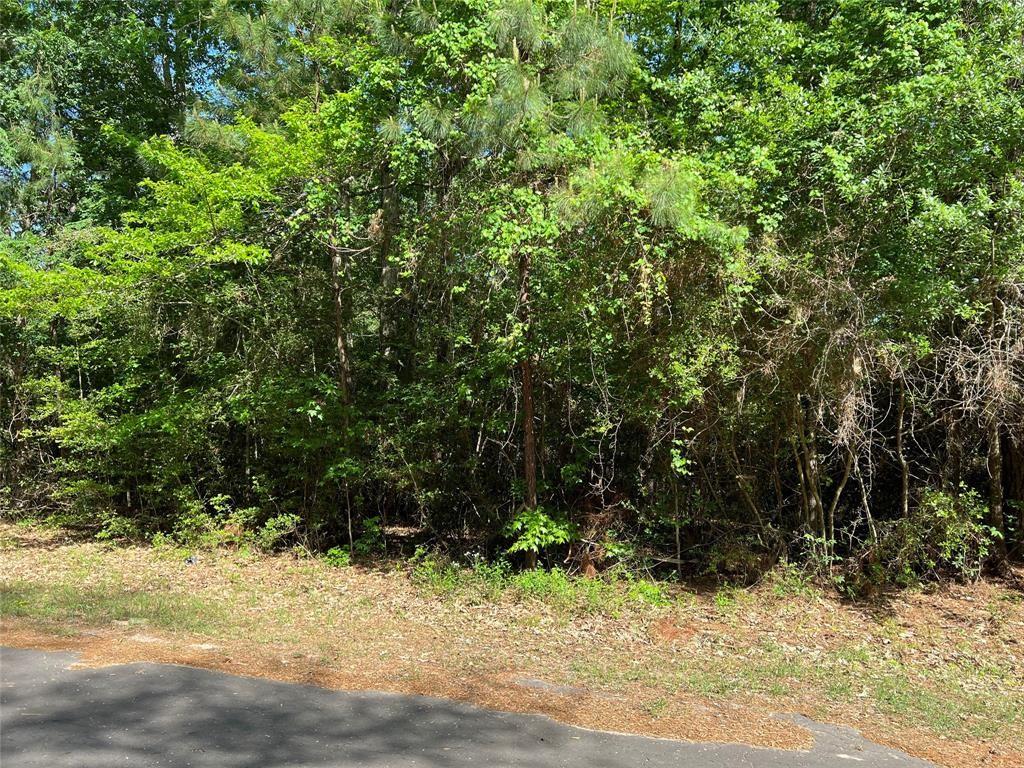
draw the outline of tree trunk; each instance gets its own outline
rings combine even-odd
[[[798,477],[800,496],[800,519],[804,526],[809,528],[811,517],[811,507],[803,465],[800,451],[797,446],[797,440],[791,437],[790,444],[794,462]]]
[[[682,552],[680,522],[678,481],[673,481],[674,513],[674,523],[675,545],[677,575],[681,582],[683,576],[682,563]]]
[[[523,445],[525,496],[525,505],[531,509],[536,508],[537,504],[536,469],[536,443],[534,429],[534,400],[531,362],[528,357],[521,361],[524,432]]]
[[[833,498],[827,513],[828,543],[830,547],[834,546],[835,538],[835,516],[841,496],[849,479],[854,462],[854,453],[848,446],[847,451],[847,458],[841,480],[837,487]]]
[[[523,452],[523,473],[525,489],[525,507],[530,510],[537,508],[536,449],[536,440],[534,428],[534,404],[533,365],[529,348],[530,308],[530,293],[529,289],[530,271],[530,255],[525,251],[520,255],[519,268],[520,285],[519,306],[519,318],[524,328],[524,342],[525,346],[520,363],[522,382]],[[527,552],[527,566],[531,568],[536,566],[536,553]]]
[[[987,462],[990,479],[989,510],[989,524],[999,533],[994,544],[994,553],[997,561],[1002,564],[1007,558],[1006,529],[1004,515],[1003,463],[1000,422],[1001,413],[998,390],[995,380],[999,364],[999,347],[997,340],[1003,317],[1003,306],[998,294],[998,289],[993,277],[989,334],[988,341],[991,355],[990,370],[992,393],[988,407],[988,453]],[[995,246],[993,242],[993,270]]]
[[[827,538],[818,472],[818,460],[816,450],[816,437],[813,430],[807,425],[802,403],[798,396],[796,406],[796,413],[807,493],[808,505],[808,524],[814,527],[823,541]]]
[[[729,443],[731,458],[733,462],[734,476],[739,491],[745,503],[753,518],[757,522],[760,532],[765,531],[765,524],[757,505],[748,485],[750,479],[744,473],[735,445],[735,433],[730,431],[729,438]]]
[[[331,268],[334,310],[336,350],[338,366],[337,382],[339,387],[340,400],[343,406],[350,406],[352,391],[351,366],[349,356],[346,323],[347,311],[346,313],[343,280],[345,269],[343,257],[339,252],[335,251],[331,257]]]
[[[870,539],[873,545],[878,539],[877,531],[871,510],[866,484],[860,470],[859,461],[855,461],[854,470],[857,477],[860,488],[861,499],[866,521],[868,526]]]
[[[772,478],[776,501],[776,515],[782,516],[784,504],[784,496],[779,468],[778,460],[781,447],[780,433],[777,433],[773,439],[772,454]]]

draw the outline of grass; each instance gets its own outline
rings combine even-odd
[[[193,598],[172,593],[131,590],[111,585],[101,587],[85,588],[66,583],[42,585],[22,581],[0,584],[0,616],[26,618],[45,623],[60,624],[77,623],[100,626],[117,622],[129,622],[171,631],[181,631],[196,634],[207,634],[213,632],[222,620],[215,610]]]
[[[411,579],[414,584],[434,596],[462,601],[471,605],[507,602],[542,604],[569,617],[580,615],[603,615],[616,617],[631,609],[669,606],[673,602],[662,583],[634,577],[622,571],[609,573],[599,578],[586,579],[572,576],[560,568],[514,571],[508,562],[501,560],[493,563],[479,561],[468,567],[460,566],[449,559],[420,553],[413,561]]]

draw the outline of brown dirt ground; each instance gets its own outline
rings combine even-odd
[[[814,685],[800,685],[780,699],[743,691],[703,696],[662,678],[655,670],[748,657],[766,640],[813,659],[859,641],[878,647],[884,659],[924,666],[955,661],[1008,664],[1024,673],[1024,607],[1019,600],[1005,600],[1004,586],[988,583],[953,587],[934,593],[914,593],[871,607],[850,606],[833,599],[774,596],[768,588],[750,593],[727,610],[700,595],[662,609],[624,610],[615,615],[565,615],[549,606],[504,600],[477,603],[435,597],[412,585],[402,570],[337,569],[292,555],[252,556],[230,551],[202,552],[195,568],[148,547],[118,547],[71,539],[60,532],[0,524],[0,584],[48,584],[58,580],[80,587],[180,594],[223,609],[233,622],[196,634],[127,621],[94,625],[79,621],[49,622],[5,616],[0,624],[0,642],[7,646],[76,651],[85,667],[145,661],[171,663],[347,690],[377,690],[438,696],[505,711],[538,713],[575,726],[695,741],[736,742],[796,750],[810,745],[807,731],[772,716],[774,712],[801,712],[819,720],[856,727],[873,739],[951,768],[1024,766],[1024,748],[1017,731],[998,739],[954,738],[883,713],[866,700],[828,701]],[[579,673],[580,669],[615,671],[607,678]]]

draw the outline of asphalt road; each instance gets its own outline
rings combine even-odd
[[[535,768],[561,766],[567,768],[745,768],[821,768],[837,766],[925,766],[930,764],[866,741],[853,731],[798,720],[816,735],[815,747],[807,752],[767,750],[736,745],[696,744],[594,732],[564,726],[543,717],[500,713],[433,698],[371,693],[348,693],[168,665],[134,664],[100,669],[70,670],[75,654],[5,649],[0,649],[0,764],[5,768],[110,768],[114,766],[306,767],[445,768],[460,766]]]

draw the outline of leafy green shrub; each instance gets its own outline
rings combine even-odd
[[[549,547],[570,542],[576,534],[575,526],[562,516],[553,516],[546,513],[540,506],[536,508],[524,508],[506,525],[505,534],[515,540],[508,549],[509,553],[528,552],[538,554]]]
[[[214,544],[208,539],[219,529],[220,524],[211,514],[200,508],[187,510],[176,518],[173,530],[173,537],[179,542],[186,545],[202,544],[207,545]]]
[[[984,523],[987,508],[979,493],[972,489],[961,488],[956,494],[934,489],[925,492],[919,504],[912,508],[906,517],[881,526],[877,543],[865,549],[854,561],[853,565],[836,576],[836,585],[840,592],[851,597],[868,597],[889,583],[904,587],[918,583],[922,579],[945,575],[968,580],[977,579],[996,539],[1001,533]]]
[[[334,547],[326,551],[323,556],[324,562],[333,567],[348,567],[351,563],[351,556],[348,549],[339,547]]]
[[[353,548],[355,553],[363,557],[384,552],[384,533],[380,518],[375,516],[367,518],[362,521],[363,533],[353,543]]]
[[[927,490],[916,509],[897,523],[890,538],[891,554],[886,560],[896,566],[926,575],[940,571],[950,573],[958,577],[973,580],[980,575],[981,569],[991,550],[993,540],[1002,534],[984,523],[987,507],[976,490],[963,488],[958,495],[936,490]]]
[[[287,540],[296,535],[301,519],[298,514],[282,514],[271,518],[260,528],[256,535],[257,544],[264,550],[270,551],[280,546]]]
[[[616,536],[614,531],[607,533],[605,537],[601,542],[599,547],[603,561],[613,560],[619,563],[624,563],[635,560],[637,556],[636,546],[631,542],[619,540]]]
[[[220,495],[210,498],[206,503],[193,499],[182,499],[182,510],[175,519],[171,537],[180,544],[188,547],[213,548],[229,545],[239,546],[252,543],[258,536],[260,509],[256,507],[233,509],[229,496]]]
[[[143,535],[143,528],[138,520],[118,514],[112,511],[106,511],[100,514],[101,526],[94,538],[104,541],[129,541],[141,539]]]

